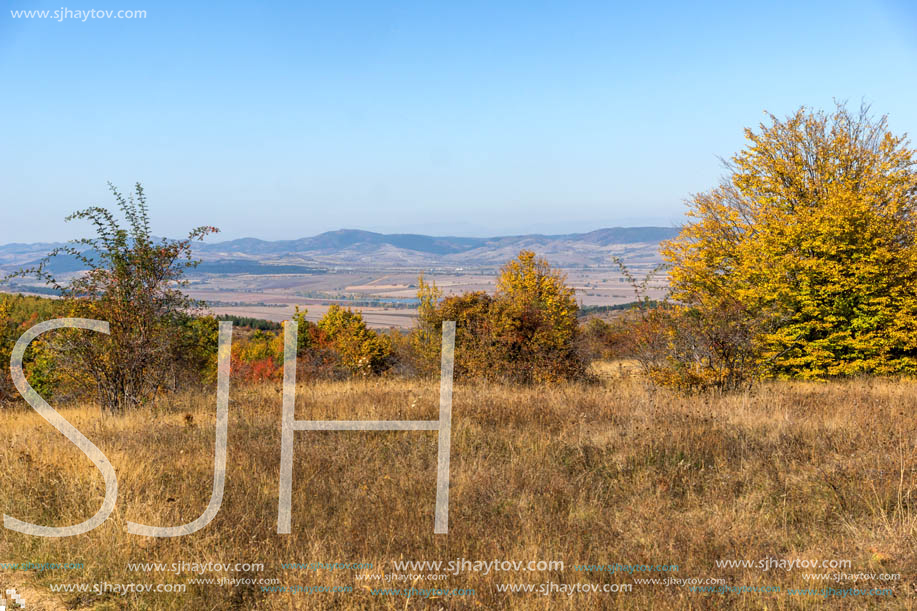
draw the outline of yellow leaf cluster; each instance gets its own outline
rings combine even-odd
[[[746,130],[747,147],[732,158],[728,177],[715,189],[692,197],[689,214],[691,220],[676,239],[664,244],[662,252],[671,265],[670,280],[675,300],[687,307],[710,309],[727,301],[738,303],[765,323],[756,340],[761,371],[775,376],[814,379],[863,373],[917,373],[917,174],[914,170],[914,153],[904,138],[890,134],[885,117],[874,121],[864,108],[857,115],[840,104],[831,115],[802,108],[782,121],[773,116],[756,131]]]

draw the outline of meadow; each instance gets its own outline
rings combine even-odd
[[[226,490],[219,514],[205,529],[184,538],[149,538],[127,534],[126,521],[170,526],[194,520],[208,504],[212,480],[216,393],[207,389],[163,398],[151,409],[102,416],[96,406],[61,407],[60,412],[107,454],[119,476],[119,495],[115,511],[101,527],[81,536],[49,540],[0,529],[0,563],[82,563],[83,569],[0,570],[0,585],[26,593],[29,609],[714,609],[917,608],[917,394],[914,382],[872,378],[829,383],[761,382],[746,392],[679,395],[648,386],[620,364],[601,365],[601,382],[520,388],[487,383],[458,383],[454,393],[449,534],[433,535],[437,441],[435,432],[296,432],[291,535],[277,535],[281,397],[280,384],[233,385],[230,401]],[[98,509],[105,489],[98,470],[71,444],[25,405],[0,411],[2,513],[49,526],[83,521]],[[437,381],[373,378],[299,384],[297,419],[436,419],[439,410]],[[564,570],[462,572],[439,579],[387,584],[358,576],[422,572],[393,569],[393,561],[455,560],[564,561]],[[186,584],[185,593],[51,592],[62,584]],[[129,563],[182,563],[263,564],[263,569],[205,572],[131,570]],[[613,593],[538,593],[539,586],[550,584],[630,584],[630,590]],[[373,590],[411,587],[474,589],[474,595],[402,596]],[[883,595],[832,596],[791,594],[791,588],[890,589]],[[576,565],[678,565],[666,572],[576,570]],[[900,576],[868,581],[813,582],[811,573]],[[296,563],[364,563],[373,569],[284,568]],[[783,568],[794,559],[850,563],[843,568]],[[333,592],[279,591],[297,585],[353,590]],[[745,589],[728,593],[695,591],[710,583]],[[532,593],[499,591],[507,585],[535,585]],[[752,561],[751,568],[717,566],[717,561]],[[237,579],[236,585],[216,585],[219,579]],[[670,580],[698,580],[694,588]],[[638,582],[669,579],[669,585]]]

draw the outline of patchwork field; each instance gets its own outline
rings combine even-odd
[[[416,314],[414,307],[418,274],[423,270],[369,270],[331,271],[323,274],[249,275],[209,275],[195,278],[188,291],[191,296],[208,302],[215,313],[261,318],[279,322],[290,318],[296,306],[309,308],[308,320],[318,320],[326,311],[330,303],[351,304],[362,311],[367,324],[375,328],[407,328],[413,326]],[[576,290],[577,298],[582,305],[611,305],[629,302],[635,299],[632,287],[627,284],[617,268],[606,267],[591,269],[561,269],[567,276],[568,284]],[[424,272],[427,280],[433,280],[447,295],[458,294],[468,291],[494,292],[497,269],[458,271],[428,270]],[[664,294],[664,277],[652,284],[648,293],[653,298]],[[636,268],[634,273],[647,272],[645,268]]]

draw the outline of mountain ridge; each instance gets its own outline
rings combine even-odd
[[[488,266],[505,262],[523,249],[533,250],[554,264],[569,266],[592,265],[609,262],[611,255],[646,261],[658,259],[658,246],[661,241],[674,237],[680,229],[676,227],[642,226],[638,227],[606,227],[583,233],[553,234],[526,234],[486,237],[439,236],[411,233],[380,233],[356,229],[342,229],[291,240],[267,240],[249,237],[210,243],[194,243],[194,255],[205,262],[257,262],[265,267],[284,265],[334,266],[347,265],[376,267],[381,266],[471,265]],[[50,249],[63,244],[45,243],[0,245],[0,267],[7,268],[33,264]],[[62,271],[74,271],[70,261]]]
[[[342,249],[359,244],[387,244],[406,249],[441,254],[445,251],[458,252],[475,248],[486,245],[529,240],[556,240],[581,241],[603,245],[614,244],[658,242],[675,236],[680,229],[672,227],[641,226],[637,227],[615,227],[603,228],[583,233],[553,234],[522,234],[487,237],[438,236],[410,233],[380,233],[356,229],[340,229],[298,239],[272,241],[249,237],[199,245],[200,252],[211,252],[231,246],[244,245],[249,249],[256,245],[260,249],[267,247],[279,251]]]

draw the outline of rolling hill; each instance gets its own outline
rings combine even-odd
[[[353,229],[342,229],[300,239],[271,241],[254,238],[247,238],[196,245],[195,252],[204,262],[197,273],[225,274],[310,273],[328,267],[424,267],[429,266],[488,267],[502,264],[523,249],[533,250],[556,266],[579,267],[609,264],[611,256],[619,256],[636,265],[658,263],[658,246],[661,241],[674,237],[679,229],[672,227],[613,227],[585,233],[549,235],[535,234],[489,237],[460,237],[413,234],[385,234]],[[0,269],[11,270],[34,264],[57,243],[17,244],[0,245]],[[60,273],[77,271],[80,267],[75,259],[60,256],[51,269]]]

